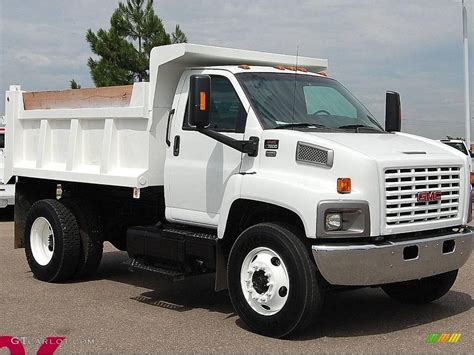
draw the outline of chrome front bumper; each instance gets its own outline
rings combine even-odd
[[[344,245],[338,244],[312,245],[312,252],[318,268],[322,275],[330,284],[339,285],[369,286],[410,280],[422,278],[458,269],[465,264],[471,254],[474,232],[467,228],[461,232],[429,238],[395,242],[386,242],[382,244]]]

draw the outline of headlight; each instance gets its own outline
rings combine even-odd
[[[342,214],[337,212],[330,212],[326,214],[325,222],[325,226],[327,231],[337,231],[342,229]]]
[[[367,201],[355,200],[323,200],[318,203],[317,214],[316,237],[331,238],[370,237],[370,216],[369,205]]]

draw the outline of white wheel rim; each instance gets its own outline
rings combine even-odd
[[[52,228],[49,222],[46,218],[42,217],[38,217],[33,223],[30,233],[30,243],[33,256],[36,262],[40,265],[44,266],[48,264],[51,260],[53,255],[55,246],[54,235]]]
[[[273,315],[279,312],[285,305],[290,291],[289,286],[289,278],[286,266],[281,257],[271,249],[263,247],[258,247],[249,252],[242,264],[241,271],[241,287],[244,296],[251,308],[258,313],[267,316]]]

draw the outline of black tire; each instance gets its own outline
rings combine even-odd
[[[79,230],[76,219],[72,213],[68,208],[58,201],[49,199],[46,199],[35,202],[30,209],[26,220],[24,237],[25,241],[25,250],[27,261],[35,277],[40,280],[48,282],[58,282],[65,281],[71,278],[75,272],[79,261],[80,249],[80,237]],[[45,218],[50,225],[53,232],[54,248],[51,259],[46,265],[40,265],[36,260],[33,254],[30,241],[32,225],[39,216]]]
[[[76,218],[78,224],[81,240],[81,244],[79,262],[74,277],[79,278],[84,278],[94,275],[100,264],[103,252],[103,236],[102,227],[99,218],[99,214],[96,208],[91,204],[86,201],[78,199],[66,199],[61,202],[68,207],[73,213]]]
[[[385,293],[394,299],[402,303],[415,304],[422,304],[429,303],[438,299],[445,295],[450,289],[454,283],[458,274],[458,270],[454,270],[449,272],[421,279],[389,284],[381,286]]]
[[[235,310],[245,324],[255,332],[267,336],[280,338],[302,330],[314,320],[321,307],[323,300],[323,293],[318,283],[318,276],[316,267],[309,254],[308,250],[291,227],[272,223],[263,223],[251,227],[246,230],[237,238],[230,252],[228,263],[228,284],[230,297]],[[242,265],[249,252],[259,247],[266,247],[276,252],[281,258],[285,265],[288,272],[289,284],[287,301],[278,313],[271,315],[263,315],[254,310],[247,301],[242,290],[240,277]]]

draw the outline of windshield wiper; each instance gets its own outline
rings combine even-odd
[[[360,129],[368,130],[378,132],[383,132],[383,131],[377,128],[360,124],[354,124],[350,125],[346,125],[340,126],[337,128],[342,129],[355,129],[356,132],[359,132],[359,128]]]
[[[306,127],[325,128],[330,128],[326,126],[325,125],[312,123],[298,122],[300,123],[294,123],[284,124],[276,127],[273,129],[284,129],[289,128]]]

